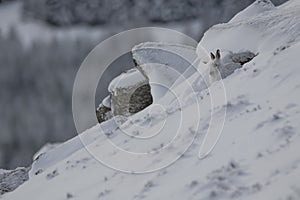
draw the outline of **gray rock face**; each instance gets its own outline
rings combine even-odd
[[[0,169],[0,195],[1,195],[5,193],[10,192],[14,190],[23,183],[28,180],[29,176],[28,175],[29,168],[25,168],[21,167],[23,168],[18,168],[14,170],[5,170],[1,171]]]
[[[111,94],[111,102],[113,107],[112,111],[114,116],[119,115],[123,115],[128,116],[132,114],[136,113],[142,110],[152,103],[152,98],[150,90],[150,85],[146,83],[140,83],[142,84],[137,84],[129,87],[127,88],[116,88],[116,93]]]
[[[146,84],[141,86],[134,91],[130,98],[129,103],[129,113],[136,113],[142,110],[151,104],[152,104],[153,101],[151,93],[150,85],[148,83]]]
[[[103,105],[100,105],[96,110],[96,115],[99,123],[101,123],[109,119],[110,119],[111,115],[111,108],[107,107]]]
[[[132,69],[124,73],[123,73],[112,81],[109,86],[110,98],[110,102],[113,116],[119,115],[123,115],[128,116],[134,113],[136,113],[143,109],[152,103],[152,98],[148,81],[137,69]]]
[[[246,63],[252,60],[252,59],[257,55],[249,51],[245,51],[247,52],[234,53],[230,53],[223,58],[221,67],[219,69],[222,79],[223,79],[232,74],[236,69],[240,68]]]
[[[109,97],[105,98],[102,103],[96,111],[97,118],[100,123],[105,121],[109,119],[113,116],[121,115],[124,116],[129,116],[142,110],[148,106],[153,102],[151,93],[150,86],[147,79],[136,69],[131,69],[115,78],[110,84],[108,89],[110,94]]]

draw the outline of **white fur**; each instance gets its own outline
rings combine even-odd
[[[222,58],[221,60],[221,55],[219,50],[217,50],[216,54],[211,53],[209,56],[208,52],[206,57],[210,57],[208,62],[204,62],[202,58],[203,56],[198,58],[200,59],[199,66],[198,65],[200,72],[201,70],[200,69],[206,69],[209,71],[206,73],[205,80],[207,81],[208,87],[212,85],[215,82],[225,78],[233,73],[237,69],[241,68],[244,64],[252,60],[257,54],[255,54],[249,51],[235,53],[229,52],[222,52]],[[204,48],[202,48],[202,52],[205,52]]]
[[[208,86],[210,86],[215,82],[221,80],[221,76],[222,77],[219,70],[220,70],[221,66],[220,56],[220,52],[216,52],[216,54],[211,53],[211,56],[208,55],[204,57],[210,57],[210,59],[207,64],[206,62],[201,62],[208,66],[208,78],[206,79],[208,82]],[[203,53],[203,49],[202,47],[202,51]],[[218,57],[217,55],[218,53]],[[201,60],[203,61],[203,59]],[[199,66],[200,68],[200,65]]]
[[[215,82],[221,80],[221,75],[219,71],[219,65],[215,65],[217,64],[215,62],[211,62],[208,64],[209,68],[209,86],[213,84]]]
[[[220,52],[221,51],[217,50],[216,54],[211,53],[210,55],[203,46],[199,43],[196,50],[199,60],[200,58],[199,69],[204,66],[203,65],[203,64],[207,66],[208,68],[208,73],[207,77],[205,77],[206,82],[207,80],[208,87],[212,85],[215,81],[221,80],[221,76],[222,77],[219,70],[220,70],[221,66],[220,56]],[[218,53],[218,57],[217,55]]]

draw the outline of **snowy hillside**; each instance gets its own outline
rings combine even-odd
[[[225,104],[221,101],[211,107],[211,97],[208,90],[199,90],[197,74],[190,75],[187,80],[177,84],[174,89],[181,105],[169,92],[146,109],[128,119],[117,117],[94,127],[74,138],[37,157],[30,171],[29,180],[14,191],[4,195],[0,198],[9,200],[28,199],[122,199],[129,200],[133,199],[216,200],[234,199],[293,200],[300,199],[300,157],[299,153],[300,137],[300,95],[300,71],[298,58],[300,50],[300,0],[292,0],[278,7],[273,6],[268,0],[258,0],[227,23],[214,26],[207,31],[198,46],[197,51],[203,48],[209,51],[221,50],[221,57],[229,52],[236,53],[250,51],[257,56],[223,80],[226,91],[227,100]],[[199,150],[208,129],[213,129],[223,123],[221,114],[226,107],[226,115],[223,130],[219,141],[211,153],[203,159],[199,159]],[[211,118],[219,119],[220,124],[209,125]],[[127,155],[128,151],[145,152],[144,154]],[[213,84],[209,90],[219,89],[219,84]],[[116,146],[125,149],[121,152]],[[191,89],[197,92],[190,94]],[[111,168],[117,168],[123,172]]]

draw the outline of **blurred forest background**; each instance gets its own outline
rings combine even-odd
[[[154,26],[170,28],[180,31],[199,41],[204,31],[214,24],[228,21],[232,16],[252,3],[255,0],[22,0],[0,0],[0,130],[0,168],[12,168],[29,165],[35,152],[47,143],[57,143],[62,142],[76,135],[72,114],[72,107],[71,103],[73,83],[78,69],[85,56],[101,41],[114,34],[127,29],[146,26]],[[107,94],[107,87],[111,79],[126,69],[131,68],[130,55],[126,55],[114,63],[114,67],[108,69],[104,78],[99,81],[99,93],[95,99],[99,103]],[[277,6],[287,0],[272,0]]]

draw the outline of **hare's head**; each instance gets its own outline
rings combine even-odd
[[[217,49],[215,56],[212,52],[210,53],[211,61],[212,66],[217,67],[219,67],[221,63],[220,62],[220,51],[221,50]]]

